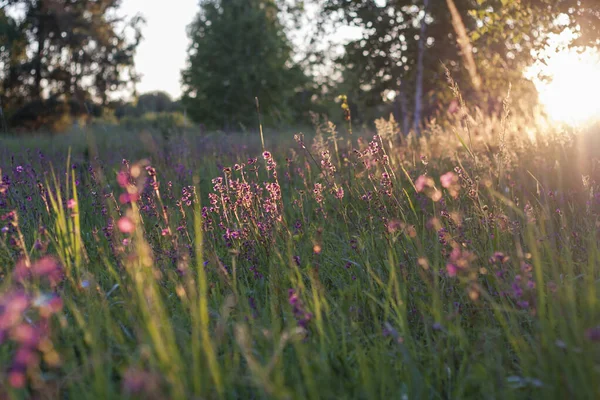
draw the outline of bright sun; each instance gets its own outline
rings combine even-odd
[[[544,61],[533,66],[528,73],[533,78],[539,93],[539,99],[551,119],[573,125],[583,125],[591,122],[600,121],[600,52],[590,49],[580,52],[574,49],[562,48],[564,49],[549,49],[543,56]],[[540,73],[549,79],[543,80],[536,77]]]

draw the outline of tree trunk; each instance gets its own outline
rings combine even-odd
[[[39,0],[36,11],[37,23],[37,30],[36,34],[37,46],[35,63],[34,70],[35,68],[34,83],[34,95],[38,100],[42,100],[42,89],[41,85],[42,77],[42,61],[44,50],[46,37],[45,28],[45,17],[43,14],[43,1]]]
[[[472,84],[476,92],[479,93],[481,89],[482,81],[480,76],[479,76],[473,55],[473,48],[470,40],[468,36],[467,31],[461,16],[453,0],[447,0],[447,4],[449,8],[452,18],[452,24],[456,33],[458,42],[466,68],[470,76]]]
[[[402,132],[404,135],[408,135],[410,128],[410,114],[408,108],[408,102],[405,91],[404,84],[405,83],[401,82],[400,89],[397,94],[396,101],[400,108],[400,115],[398,116],[398,120],[402,119]]]
[[[425,33],[426,35],[426,25],[425,18],[429,9],[429,0],[424,0],[424,16],[421,22],[419,39],[418,44],[417,67],[417,76],[415,96],[414,124],[414,128],[416,135],[420,135],[420,129],[422,109],[423,86],[424,72],[423,70],[424,66],[425,44],[426,40]]]

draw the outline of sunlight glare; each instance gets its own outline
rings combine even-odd
[[[583,53],[569,47],[564,49],[549,52],[544,56],[544,60],[533,67],[530,73],[539,93],[539,100],[550,118],[558,122],[562,122],[575,126],[579,126],[594,122],[600,121],[600,54],[597,50],[587,49]],[[543,80],[539,77],[544,75],[547,79]]]

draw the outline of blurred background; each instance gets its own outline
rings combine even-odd
[[[307,125],[320,113],[339,123],[351,115],[354,126],[369,127],[376,118],[394,116],[404,133],[420,130],[427,121],[445,119],[457,113],[460,100],[450,86],[459,88],[463,101],[487,115],[500,115],[510,91],[511,107],[523,115],[544,114],[554,121],[576,125],[586,124],[600,116],[600,65],[597,49],[600,44],[600,8],[595,0],[174,0],[167,2],[152,0],[0,0],[0,98],[2,112],[0,130],[3,134],[60,133],[84,127],[121,125],[129,129],[155,128],[173,130],[187,127],[234,132],[258,129],[257,97],[264,125],[274,128],[292,128]],[[341,94],[347,96],[347,109],[342,106]]]

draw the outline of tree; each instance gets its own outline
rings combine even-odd
[[[448,91],[439,90],[446,85],[441,66],[442,61],[450,70],[453,76],[459,83],[465,97],[488,111],[497,111],[511,82],[513,97],[535,100],[535,88],[523,75],[523,69],[534,62],[537,52],[547,44],[549,34],[568,28],[579,35],[574,45],[600,46],[600,11],[595,0],[391,0],[384,2],[369,0],[327,0],[324,10],[326,15],[341,15],[344,22],[362,28],[363,37],[348,44],[344,56],[338,60],[347,87],[358,87],[353,97],[369,99],[368,106],[383,104],[394,98],[397,117],[404,119],[404,126],[408,126],[407,119],[414,115],[414,124],[418,128],[419,119],[434,111],[437,104],[447,102]],[[425,110],[420,111],[421,100]]]
[[[17,6],[23,13],[23,18],[19,22],[20,29],[28,40],[23,49],[25,54],[17,63],[13,63],[11,73],[18,83],[19,91],[24,101],[35,101],[42,107],[45,100],[58,100],[67,102],[72,113],[85,113],[89,107],[88,103],[97,102],[104,106],[108,104],[109,93],[122,89],[131,82],[135,82],[137,78],[134,67],[134,59],[135,51],[141,39],[140,26],[143,21],[139,16],[128,20],[116,16],[121,4],[121,0],[5,0],[2,6]]]
[[[184,90],[183,103],[192,119],[210,126],[230,128],[240,125],[247,126],[256,125],[257,118],[256,114],[255,97],[259,98],[261,111],[269,122],[283,122],[294,118],[294,96],[308,81],[301,68],[292,62],[292,49],[279,18],[280,11],[273,0],[206,0],[201,3],[201,9],[188,30],[192,43],[188,52],[188,64],[182,75]]]
[[[19,83],[18,78],[14,72],[15,68],[25,56],[26,42],[25,35],[18,23],[15,19],[6,14],[5,10],[3,7],[0,11],[0,81],[2,82],[0,86],[0,123],[3,129],[6,128],[5,123],[6,119],[3,111],[15,106],[15,101],[19,96],[17,95]]]
[[[438,88],[445,84],[441,61],[445,61],[448,66],[459,75],[460,53],[456,41],[456,36],[445,0],[390,0],[386,2],[378,2],[371,0],[328,0],[324,8],[324,15],[340,15],[344,23],[362,28],[362,37],[347,44],[344,55],[338,60],[344,80],[348,81],[347,86],[353,86],[357,88],[350,96],[368,100],[367,108],[387,103],[393,98],[393,107],[397,118],[403,121],[403,127],[412,125],[418,128],[423,115],[430,114],[429,110],[436,105],[439,99],[429,94],[438,92]],[[464,18],[468,17],[468,6],[471,0],[459,0],[457,4],[460,15]],[[469,20],[469,24],[474,28],[475,21]]]
[[[176,106],[169,94],[161,91],[156,91],[143,94],[138,97],[137,103],[137,107],[142,113],[153,112],[155,113],[170,112],[175,110]]]
[[[576,36],[571,46],[600,46],[600,9],[596,0],[478,0],[478,7],[470,10],[471,17],[483,22],[478,28],[472,32],[472,38],[475,44],[493,48],[493,51],[498,52],[508,66],[520,67],[532,64],[539,50],[548,45],[548,41],[552,34],[560,33],[566,29],[571,30]]]

